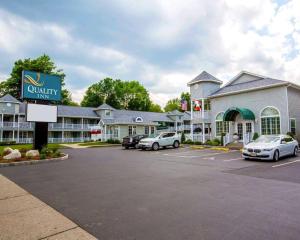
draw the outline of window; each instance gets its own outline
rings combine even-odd
[[[151,126],[151,134],[154,134],[155,133],[155,129],[154,126]]]
[[[296,135],[296,119],[290,119],[290,130],[292,134]]]
[[[136,126],[128,126],[128,134],[129,136],[136,135]]]
[[[216,136],[221,136],[222,133],[229,133],[229,122],[227,121],[223,121],[223,119],[224,113],[219,113],[216,117]]]
[[[110,116],[111,115],[111,111],[109,110],[105,110],[105,116]]]
[[[252,130],[252,124],[250,123],[246,123],[246,133],[249,133],[250,132],[251,134]]]
[[[143,121],[142,117],[136,117],[135,122],[143,122]]]
[[[210,100],[209,99],[205,99],[204,102],[204,110],[211,110]]]
[[[261,113],[261,134],[263,135],[267,135],[280,134],[280,115],[278,110],[272,107],[266,107]]]
[[[149,135],[149,126],[145,126],[144,130],[145,134],[145,135]]]

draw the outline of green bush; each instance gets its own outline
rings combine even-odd
[[[195,141],[194,144],[197,145],[202,145],[202,142],[198,141]]]
[[[111,144],[120,144],[120,141],[117,139],[108,139],[106,142],[106,143]]]
[[[46,159],[46,157],[47,157],[45,153],[42,153],[41,152],[40,157],[41,160]]]
[[[0,146],[4,146],[17,144],[16,143],[16,141],[7,141],[5,142],[0,142]]]
[[[194,142],[190,139],[187,140],[183,143],[188,144],[194,144]]]
[[[181,143],[184,143],[186,139],[185,136],[185,134],[183,133],[181,133]]]
[[[252,139],[254,142],[259,136],[260,135],[256,132],[255,132]]]
[[[204,143],[207,145],[212,145],[212,141],[210,140],[208,140]]]
[[[286,134],[291,137],[294,138],[295,138],[295,134],[294,134],[291,132],[287,132]]]

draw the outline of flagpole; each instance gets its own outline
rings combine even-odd
[[[193,101],[191,98],[191,120],[190,125],[191,123],[190,136],[192,141],[194,141],[193,132]]]

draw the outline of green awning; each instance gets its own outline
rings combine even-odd
[[[235,121],[236,115],[239,114],[241,115],[244,120],[255,120],[255,116],[253,112],[250,110],[246,108],[242,108],[232,107],[234,108],[230,108],[225,112],[223,117],[223,121]]]

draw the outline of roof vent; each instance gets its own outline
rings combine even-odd
[[[143,118],[141,117],[136,117],[135,120],[135,122],[139,122],[139,123],[143,122]]]

